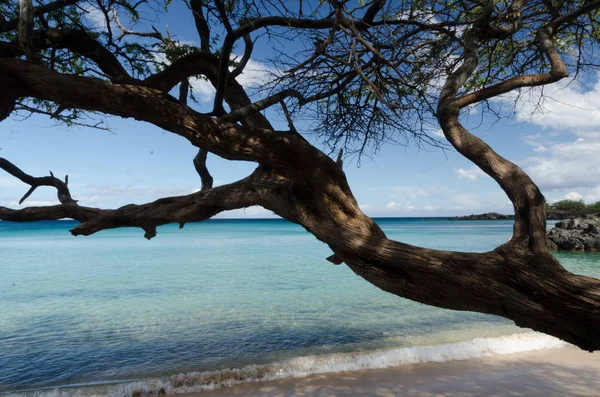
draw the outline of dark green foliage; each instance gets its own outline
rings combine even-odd
[[[597,202],[590,204],[587,207],[588,211],[596,213],[600,213],[600,201],[597,201]]]
[[[550,205],[552,210],[560,211],[581,212],[586,212],[587,208],[586,204],[581,200],[561,200]]]

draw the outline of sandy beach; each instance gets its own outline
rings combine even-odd
[[[600,396],[600,354],[591,354],[572,347],[564,347],[530,352],[443,363],[431,363],[376,370],[369,370],[307,376],[307,377],[259,383],[244,384],[232,387],[187,395],[198,397],[235,396],[299,397],[320,396],[379,396],[383,397],[400,396],[437,397],[512,396],[516,397],[541,396]]]

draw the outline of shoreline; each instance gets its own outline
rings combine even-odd
[[[349,396],[408,396],[429,397],[522,396],[533,397],[566,396],[590,397],[600,395],[600,354],[589,353],[571,346],[465,360],[437,363],[423,363],[397,367],[310,375],[305,377],[253,383],[246,383],[225,388],[186,394],[187,397],[262,396],[268,397]]]
[[[366,351],[343,352],[309,356],[298,356],[283,361],[205,372],[188,372],[170,376],[116,381],[73,384],[55,387],[8,392],[9,396],[63,397],[74,396],[82,397],[87,396],[137,396],[180,395],[184,394],[203,396],[214,391],[220,395],[228,395],[229,391],[235,392],[239,387],[243,395],[249,393],[248,387],[261,396],[260,386],[278,383],[287,385],[312,379],[332,379],[333,383],[357,373],[377,374],[386,371],[403,374],[409,373],[415,368],[428,368],[437,364],[448,364],[450,368],[460,367],[462,363],[485,358],[493,359],[529,352],[560,349],[569,345],[553,337],[533,332],[526,332],[494,337],[479,338],[431,345],[398,346]]]

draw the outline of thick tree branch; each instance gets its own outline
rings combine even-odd
[[[260,175],[254,175],[234,183],[195,193],[185,196],[162,198],[151,203],[140,205],[131,204],[115,210],[102,210],[70,231],[74,236],[83,235],[90,235],[102,230],[123,227],[141,227],[145,232],[145,238],[150,239],[156,236],[156,226],[172,223],[179,223],[181,227],[187,222],[197,222],[208,219],[219,213],[224,211],[248,207],[256,204],[256,190],[260,189]]]
[[[203,148],[224,158],[232,160],[243,160],[275,165],[291,164],[290,165],[306,164],[310,167],[320,164],[331,171],[337,168],[327,156],[315,150],[309,143],[297,136],[260,128],[241,126],[211,118],[181,104],[169,95],[151,88],[122,84],[111,84],[94,78],[63,75],[24,61],[13,59],[0,59],[0,73],[15,80],[16,84],[30,96],[59,103],[65,106],[86,110],[92,110],[123,117],[131,117],[148,122],[186,138],[195,146]]]
[[[10,116],[10,114],[14,111],[17,104],[17,100],[21,95],[21,91],[15,84],[14,80],[0,75],[0,87],[4,87],[4,92],[0,94],[0,121],[2,121]]]
[[[201,75],[205,76],[215,87],[218,83],[218,75],[219,59],[210,53],[201,51],[181,58],[177,60],[163,70],[147,78],[143,83],[144,85],[167,92],[169,91],[184,78],[188,78],[192,76]],[[233,78],[230,78],[225,99],[230,107],[234,110],[251,105],[251,102],[243,87]],[[242,120],[244,125],[268,129],[272,129],[270,122],[263,116],[259,113],[255,113]]]
[[[87,32],[80,30],[67,28],[61,29],[49,28],[42,31],[35,31],[31,33],[31,42],[34,51],[38,51],[49,48],[62,49],[67,49],[88,59],[97,64],[101,71],[111,78],[112,81],[119,82],[127,82],[132,83],[137,82],[127,72],[115,56],[100,43],[89,35]],[[0,56],[5,56],[16,57],[24,54],[20,47],[12,43],[0,43]]]
[[[218,65],[219,61],[217,57],[206,51],[200,51],[178,59],[161,71],[154,74],[146,78],[143,82],[146,86],[167,92],[184,79],[192,76],[203,75],[209,77],[216,77],[218,72]]]
[[[294,97],[303,102],[303,99],[300,93],[294,90],[284,90],[244,107],[239,108],[232,111],[228,114],[220,118],[223,120],[230,122],[236,122],[246,118],[272,106],[280,102],[284,99],[290,97]]]
[[[75,204],[61,204],[62,205],[36,207],[38,206],[22,208],[24,209],[13,209],[0,206],[0,220],[4,221],[21,222],[31,222],[47,220],[57,220],[69,218],[75,220],[84,221],[92,218],[103,212],[100,209],[80,206]]]
[[[89,235],[102,230],[121,227],[141,227],[145,232],[145,237],[149,239],[156,235],[156,227],[170,223],[179,223],[181,227],[187,222],[196,222],[208,219],[221,212],[256,205],[260,191],[270,188],[271,176],[259,169],[245,179],[226,185],[184,196],[163,198],[147,204],[139,205],[130,204],[114,210],[106,210],[79,206],[70,198],[66,184],[54,177],[35,178],[23,172],[8,160],[0,158],[0,167],[15,177],[32,186],[32,190],[39,186],[53,186],[64,195],[68,195],[68,200],[62,199],[61,205],[41,207],[30,207],[18,210],[0,207],[0,220],[8,221],[23,222],[69,218],[83,222],[70,231],[74,235]],[[28,196],[28,192],[21,202]]]
[[[370,6],[368,8],[363,16],[362,21],[368,24],[372,23],[377,14],[381,11],[386,2],[386,0],[374,0]]]

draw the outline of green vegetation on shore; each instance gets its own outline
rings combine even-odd
[[[586,204],[581,200],[569,200],[567,199],[558,201],[552,204],[546,204],[547,211],[565,211],[577,213],[596,213],[600,212],[600,201],[590,204]]]

